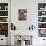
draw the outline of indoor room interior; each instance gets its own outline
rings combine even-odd
[[[0,46],[46,46],[46,0],[0,0]]]

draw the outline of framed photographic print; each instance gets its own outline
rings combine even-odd
[[[38,23],[38,28],[46,28],[46,23]]]
[[[5,37],[8,37],[8,23],[0,23],[0,35],[5,35]]]
[[[46,29],[39,29],[39,37],[46,37]]]
[[[19,9],[18,13],[19,11],[19,20],[23,20],[23,21],[27,20],[27,9]]]
[[[8,22],[8,17],[0,17],[0,22]]]
[[[0,11],[0,16],[8,16],[8,11]]]

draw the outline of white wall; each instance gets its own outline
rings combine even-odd
[[[35,26],[35,32],[36,32],[36,34],[33,33],[34,34],[34,36],[38,36],[38,30],[37,30],[37,27],[38,27],[38,18],[37,17],[38,17],[38,3],[45,3],[46,2],[46,0],[11,0],[11,22],[13,22],[15,26],[16,25],[16,29],[18,29],[16,30],[17,31],[17,30],[23,30],[24,31],[27,30],[29,26],[30,26],[33,24]],[[18,9],[27,9],[28,13],[27,13],[27,21],[20,21],[18,20]],[[38,37],[35,38],[35,37],[33,38],[33,46],[40,46],[39,44],[41,44],[42,43],[43,44],[43,40],[41,40],[42,38],[38,38]],[[40,43],[38,44],[38,43]],[[18,31],[19,32],[19,31]],[[37,40],[36,40],[37,39]]]
[[[11,3],[11,13],[12,17],[11,18],[12,22],[16,25],[16,29],[19,30],[26,30],[30,27],[29,26],[33,25],[32,24],[36,26],[37,20],[37,2],[33,1],[29,0],[31,1],[27,0],[12,0]],[[27,16],[27,20],[25,21],[19,21],[18,18],[19,14],[18,16],[18,10],[20,9],[27,9],[27,13],[28,11]]]
[[[11,21],[12,19],[11,23],[12,21],[16,26],[17,30],[15,30],[19,33],[21,31],[17,31],[19,30],[23,30],[23,32],[28,29],[28,27],[32,25],[32,23],[35,27],[35,31],[36,33],[32,33],[36,35],[34,36],[37,36],[37,12],[38,7],[37,0],[11,0]],[[18,9],[27,9],[28,13],[27,14],[27,21],[19,21],[18,18]],[[33,40],[34,42],[32,43],[36,45],[38,43],[36,42],[35,44],[35,37]],[[14,40],[13,39],[13,41],[14,41]],[[36,41],[37,41],[37,40],[36,39]]]

